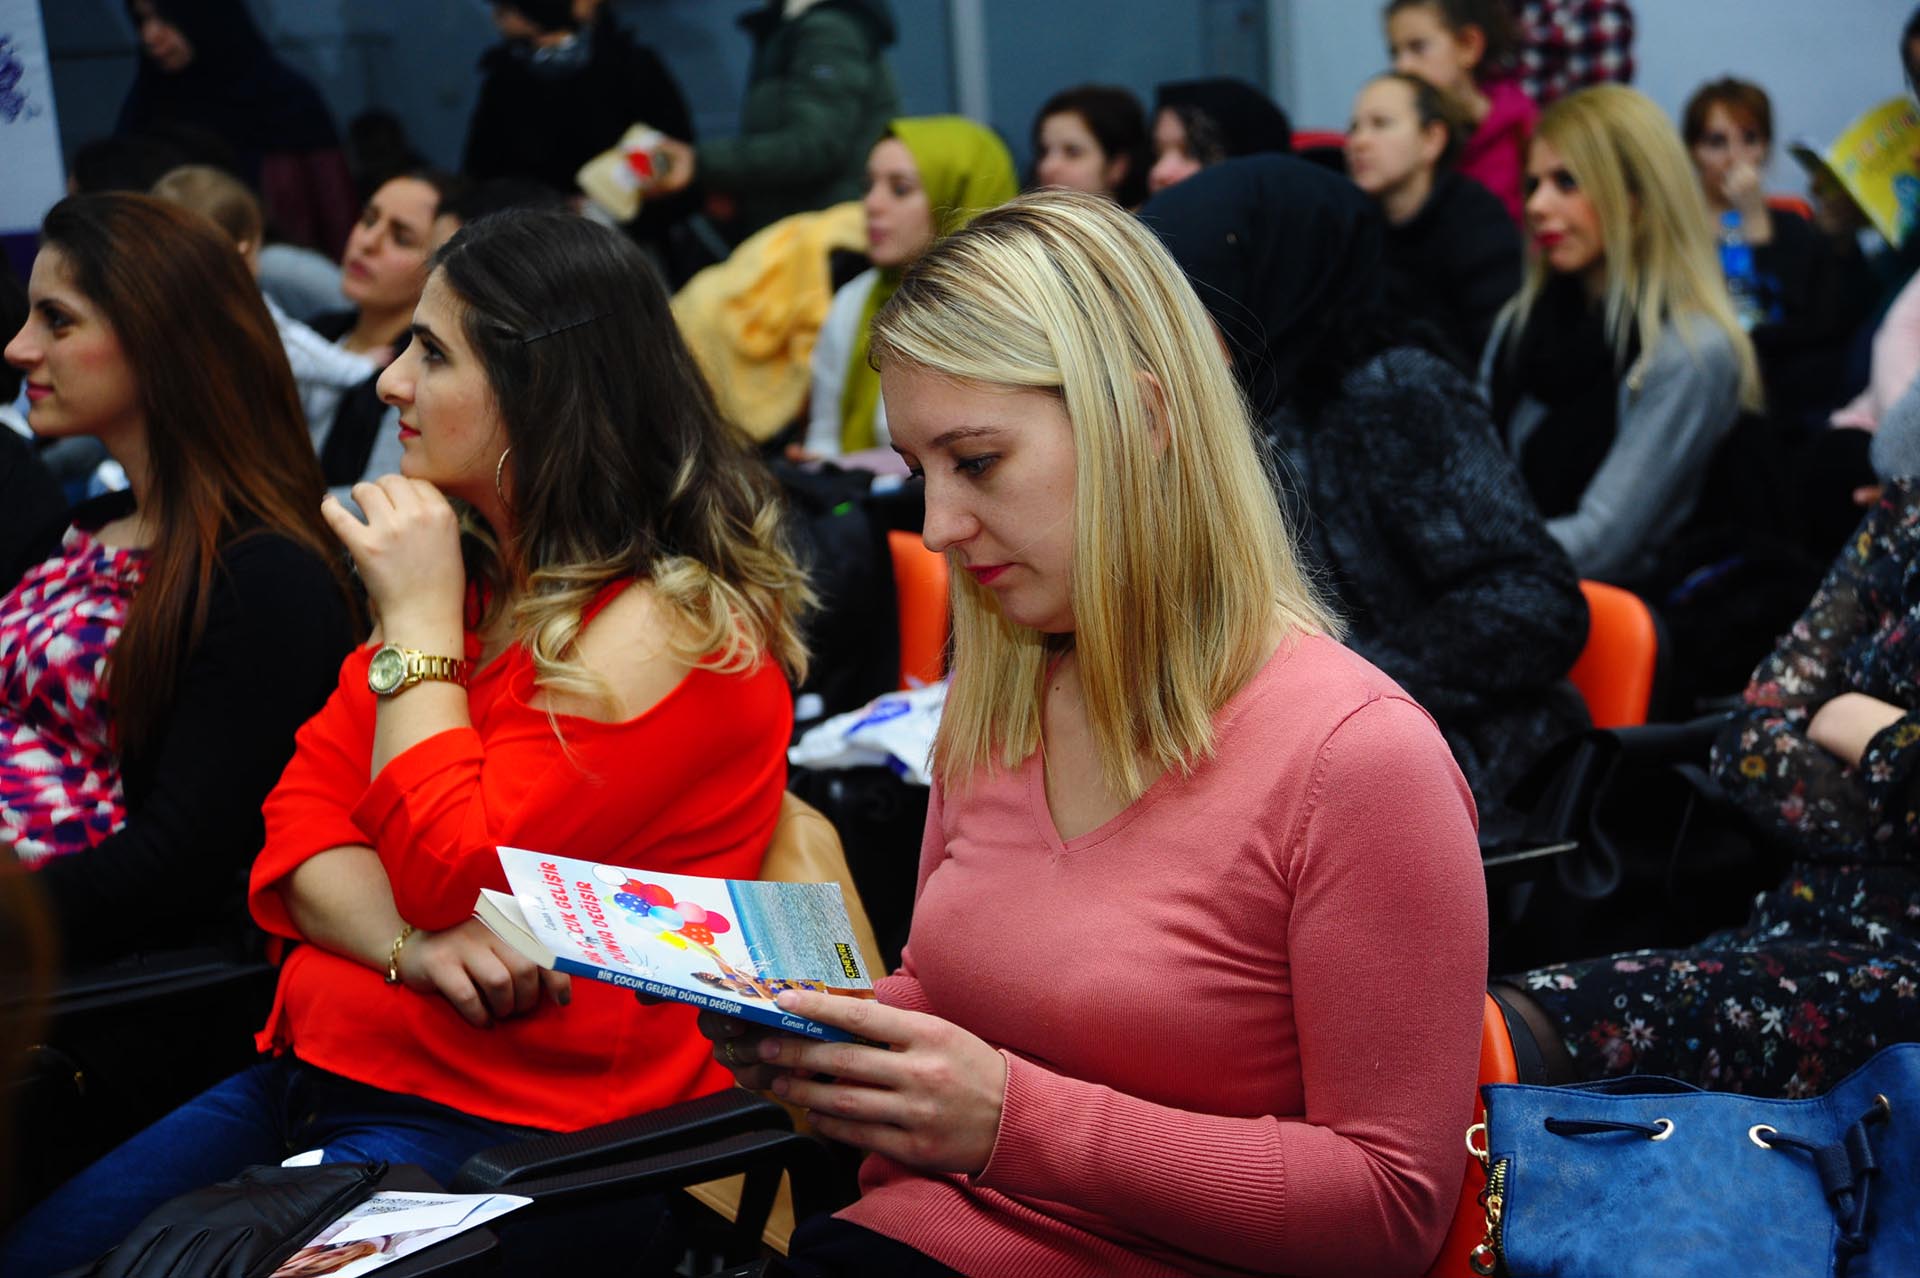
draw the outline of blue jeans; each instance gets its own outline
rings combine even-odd
[[[80,1173],[23,1217],[0,1245],[0,1273],[13,1278],[33,1278],[86,1264],[123,1238],[154,1208],[178,1195],[229,1178],[250,1165],[278,1163],[293,1154],[320,1147],[326,1161],[413,1164],[444,1185],[472,1153],[531,1134],[530,1130],[472,1117],[436,1103],[354,1082],[284,1056],[247,1069],[204,1092]]]

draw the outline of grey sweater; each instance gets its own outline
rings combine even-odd
[[[1618,387],[1616,438],[1571,514],[1547,521],[1547,531],[1565,550],[1582,577],[1621,581],[1650,571],[1661,548],[1681,529],[1696,508],[1712,454],[1739,417],[1739,362],[1732,343],[1719,326],[1701,316],[1669,321],[1655,346],[1630,368]],[[1532,398],[1521,398],[1508,421],[1498,424],[1509,452],[1517,457],[1528,436],[1545,421],[1546,407]],[[1483,394],[1489,390],[1494,359],[1503,346],[1511,317],[1502,316],[1481,359],[1480,381]]]

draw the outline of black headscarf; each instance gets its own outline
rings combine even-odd
[[[1226,158],[1265,153],[1289,153],[1293,150],[1291,124],[1285,112],[1262,92],[1243,81],[1223,77],[1165,83],[1156,89],[1155,114],[1170,107],[1187,119],[1190,134],[1193,128],[1188,113],[1197,111],[1212,129]],[[1197,152],[1195,158],[1207,163]]]
[[[117,133],[136,133],[162,122],[186,123],[208,130],[232,144],[248,179],[257,181],[260,158],[269,153],[314,151],[338,146],[338,136],[330,113],[314,84],[274,55],[242,0],[152,0],[157,14],[179,29],[193,48],[193,61],[177,74],[164,73],[143,51],[136,78],[121,111]]]
[[[1140,218],[1156,233],[1182,267],[1233,349],[1236,374],[1257,411],[1265,417],[1293,398],[1311,361],[1328,360],[1341,371],[1389,342],[1356,343],[1355,336],[1378,320],[1385,292],[1382,220],[1374,204],[1346,179],[1295,157],[1263,155],[1223,162],[1153,196],[1140,211]]]

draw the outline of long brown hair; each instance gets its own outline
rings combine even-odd
[[[42,225],[42,244],[57,250],[76,288],[104,313],[133,373],[146,430],[148,477],[142,511],[154,530],[145,576],[109,661],[108,690],[118,748],[123,755],[150,746],[171,709],[186,661],[204,631],[212,581],[222,548],[238,537],[265,531],[282,535],[329,563],[341,592],[351,598],[343,564],[318,511],[325,487],[283,348],[258,288],[232,245],[207,218],[145,195],[108,193],[70,197],[53,206]]]
[[[485,370],[511,446],[511,492],[515,529],[510,546],[469,540],[469,569],[485,583],[494,606],[512,596],[514,634],[530,650],[541,686],[594,696],[605,690],[574,658],[584,607],[612,581],[641,577],[690,624],[680,654],[721,673],[741,673],[770,655],[795,682],[804,678],[807,657],[798,624],[814,598],[789,546],[777,487],[743,435],[723,420],[672,319],[668,298],[651,266],[628,238],[570,213],[516,210],[485,216],[460,229],[431,262],[463,307],[463,331]]]

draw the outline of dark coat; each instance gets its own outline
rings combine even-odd
[[[1477,182],[1450,172],[1438,174],[1430,196],[1412,220],[1386,229],[1388,299],[1408,317],[1427,323],[1444,341],[1449,355],[1462,370],[1476,371],[1499,309],[1518,292],[1524,256],[1519,232],[1499,199]]]
[[[887,0],[825,0],[794,17],[785,17],[778,0],[740,19],[755,44],[739,136],[707,142],[698,148],[697,178],[708,189],[736,196],[737,212],[726,232],[737,240],[781,218],[862,197],[868,153],[901,111],[898,89],[882,54],[895,40],[894,21]]]
[[[1514,783],[1555,742],[1587,725],[1583,704],[1564,679],[1585,642],[1589,617],[1572,563],[1549,536],[1473,387],[1459,371],[1429,351],[1404,347],[1382,353],[1348,373],[1339,395],[1309,412],[1285,406],[1267,420],[1267,437],[1309,555],[1349,622],[1348,644],[1392,677],[1435,717],[1482,808],[1483,826]]]
[[[676,139],[693,140],[693,122],[679,86],[662,60],[604,13],[586,35],[592,44],[585,66],[566,74],[543,74],[519,51],[505,44],[493,47],[481,58],[483,80],[469,128],[462,166],[464,173],[478,181],[502,178],[530,179],[570,195],[576,188],[575,174],[585,162],[618,143],[630,125],[643,122]],[[656,238],[677,211],[675,200],[646,206],[634,231],[640,238]]]

